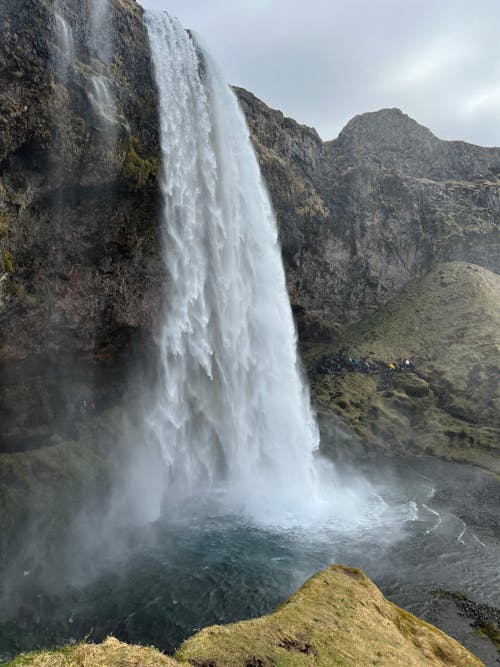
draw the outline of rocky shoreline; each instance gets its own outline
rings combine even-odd
[[[478,603],[470,599],[462,593],[456,593],[440,590],[434,592],[426,618],[430,622],[434,624],[468,648],[473,654],[478,656],[485,664],[491,667],[500,664],[500,610],[487,605]]]

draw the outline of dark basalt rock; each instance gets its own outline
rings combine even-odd
[[[485,604],[478,603],[462,593],[440,590],[434,592],[426,616],[427,621],[437,625],[450,636],[457,640],[487,665],[500,665],[500,610]]]
[[[150,55],[140,6],[133,0],[113,0],[110,59],[101,59],[88,33],[87,1],[64,0],[64,16],[74,31],[76,62],[63,70],[56,64],[59,55],[53,0],[4,0],[1,5],[0,70],[0,355],[4,381],[0,389],[0,451],[30,448],[40,433],[50,433],[62,412],[71,419],[80,396],[90,387],[104,405],[127,388],[125,378],[134,362],[134,351],[151,344],[161,306],[165,277],[160,255],[157,175],[159,160],[157,105]],[[323,143],[316,132],[272,110],[246,90],[236,89],[278,217],[289,292],[302,341],[336,341],[343,325],[375,310],[439,261],[466,260],[498,272],[500,267],[500,150],[442,141],[395,108],[354,117],[335,141]],[[91,101],[92,77],[97,74],[108,79],[116,107],[116,122],[111,129],[99,115]]]

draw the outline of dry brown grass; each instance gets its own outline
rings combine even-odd
[[[109,637],[104,642],[98,645],[84,643],[56,651],[50,651],[20,656],[12,663],[10,667],[21,667],[25,665],[32,667],[180,667],[180,662],[164,655],[154,648],[128,645],[120,642],[116,638]]]
[[[205,629],[184,643],[175,657],[198,666],[233,667],[360,667],[365,666],[396,667],[480,667],[483,663],[455,641],[440,631],[387,601],[373,583],[361,571],[340,566],[333,566],[310,579],[301,589],[271,615],[226,626],[215,626]]]
[[[401,667],[485,667],[482,663],[458,643],[437,629],[387,601],[375,585],[359,570],[335,565],[315,575],[271,615],[225,626],[213,626],[205,629],[186,641],[172,659],[153,648],[126,645],[111,637],[100,645],[82,644],[56,651],[19,656],[9,667],[293,667],[360,667],[364,666]]]

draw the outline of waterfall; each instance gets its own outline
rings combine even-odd
[[[93,67],[100,68],[91,74],[90,87],[88,96],[96,114],[101,120],[104,129],[113,132],[117,121],[117,110],[113,92],[113,85],[108,75],[108,67],[112,58],[112,41],[110,40],[112,15],[110,0],[89,0],[89,26],[88,45],[91,53],[98,62],[94,62]]]
[[[91,52],[104,63],[108,63],[111,58],[111,43],[109,37],[109,30],[111,22],[111,9],[110,0],[89,0],[89,32],[88,41]]]
[[[295,333],[277,238],[277,227],[241,110],[232,91],[221,77],[206,50],[167,13],[146,13],[145,19],[150,42],[160,106],[164,243],[164,257],[168,280],[166,287],[167,308],[159,341],[161,353],[161,382],[147,418],[146,438],[160,446],[167,471],[166,499],[217,489],[250,511],[272,512],[276,507],[292,512],[316,495],[313,453],[318,444],[318,432],[298,366]]]
[[[107,129],[112,129],[116,122],[116,118],[117,110],[115,100],[111,91],[112,89],[111,83],[106,76],[94,72],[91,76],[90,87],[88,93],[88,97],[96,114],[100,119],[104,126],[108,125]]]
[[[55,28],[55,34],[57,50],[57,54],[54,53],[56,70],[61,81],[66,82],[68,77],[69,68],[73,65],[75,57],[74,37],[70,26],[64,15],[62,3],[58,0],[55,4],[54,8]]]

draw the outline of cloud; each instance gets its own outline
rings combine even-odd
[[[464,65],[476,56],[476,48],[462,35],[445,35],[432,42],[421,45],[416,51],[409,53],[403,58],[403,62],[397,65],[393,73],[387,77],[386,83],[394,88],[417,87],[424,87],[447,80],[458,71],[462,71]]]
[[[466,101],[463,110],[466,115],[475,115],[481,113],[488,113],[492,112],[497,113],[500,108],[500,82],[499,84],[480,91]]]
[[[351,116],[384,107],[399,107],[443,138],[462,139],[486,145],[500,145],[500,103],[497,92],[500,81],[500,41],[497,36],[499,11],[497,0],[483,0],[479,6],[464,0],[314,0],[231,0],[143,0],[144,6],[167,10],[202,36],[230,82],[248,88],[267,103],[299,121],[315,127],[325,139],[335,137]]]

